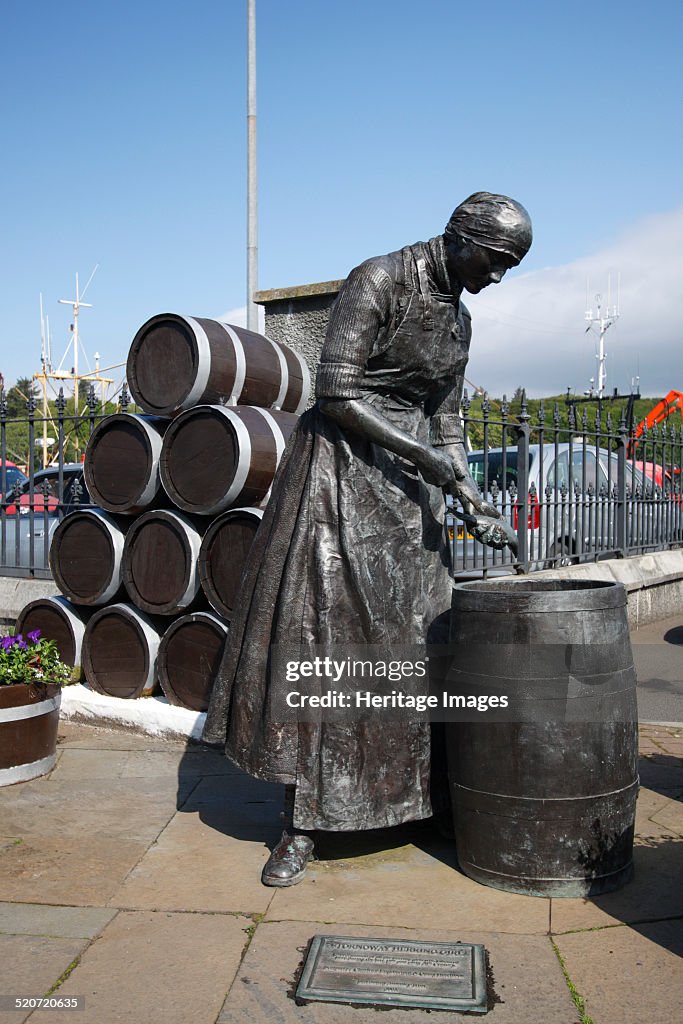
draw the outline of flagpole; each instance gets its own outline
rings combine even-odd
[[[257,195],[256,124],[256,27],[255,0],[247,0],[247,24],[248,46],[247,71],[247,141],[248,145],[247,164],[247,329],[258,331],[258,308],[252,299],[258,287]]]

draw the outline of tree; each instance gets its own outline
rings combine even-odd
[[[5,396],[7,404],[7,415],[8,419],[25,418],[27,414],[27,403],[31,395],[37,400],[39,396],[39,390],[32,378],[25,377],[21,377],[6,391]]]

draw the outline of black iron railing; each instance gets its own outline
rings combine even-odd
[[[77,412],[67,412],[69,406],[62,389],[48,409],[38,410],[36,397],[29,395],[23,415],[10,415],[5,393],[0,389],[0,575],[24,577],[50,578],[48,555],[52,535],[61,518],[76,508],[88,507],[91,503],[83,475],[82,457],[89,437],[100,419],[114,411],[126,411],[131,403],[124,383],[117,406],[105,406],[98,400],[93,384],[88,387],[83,408]]]
[[[519,412],[513,416],[505,399],[495,411],[485,398],[478,418],[471,416],[471,404],[466,392],[463,402],[464,430],[469,449],[470,469],[484,496],[510,521],[517,534],[518,554],[483,547],[454,516],[448,516],[453,545],[454,572],[489,575],[492,570],[526,572],[580,562],[632,555],[683,546],[683,429],[666,423],[640,433],[627,426],[624,415],[604,414],[598,405],[592,418],[585,407],[580,416],[570,404],[567,418],[562,417],[558,403],[550,411],[541,402],[532,417],[523,395]],[[500,444],[491,444],[492,435]]]
[[[531,413],[524,394],[515,413],[505,400],[494,405],[484,398],[475,415],[466,391],[461,408],[471,472],[485,497],[509,520],[517,534],[518,553],[482,546],[456,517],[457,501],[446,518],[452,539],[454,572],[487,576],[493,572],[529,572],[544,568],[683,546],[683,429],[668,422],[639,434],[627,425],[623,414],[577,412],[572,404],[564,417],[558,404],[549,409],[542,403]],[[0,575],[49,577],[48,547],[56,525],[70,510],[90,504],[80,460],[96,423],[113,411],[129,411],[130,400],[124,383],[117,406],[102,407],[90,385],[82,412],[69,414],[62,390],[47,418],[30,395],[24,416],[9,416],[5,394],[0,390]],[[47,469],[35,463],[36,444],[48,429],[56,434]],[[27,476],[12,484],[16,471],[7,461],[22,462]]]

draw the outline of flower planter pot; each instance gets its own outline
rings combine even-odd
[[[55,763],[61,689],[59,685],[41,683],[27,684],[20,683],[9,685],[0,685],[0,787],[36,778],[49,772]]]

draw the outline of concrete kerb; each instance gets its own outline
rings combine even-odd
[[[17,577],[0,575],[0,625],[4,627],[13,626],[21,610],[32,601],[40,599],[59,595],[60,591],[52,579],[28,579]]]
[[[629,626],[635,628],[671,617],[683,611],[683,548],[652,553],[623,559],[612,559],[543,571],[534,574],[533,579],[591,579],[623,583],[627,593]],[[522,581],[524,577],[510,578],[511,585]]]
[[[62,719],[102,726],[122,727],[157,738],[182,738],[199,742],[206,718],[206,714],[171,705],[164,697],[158,696],[128,700],[97,693],[80,684],[63,688],[60,715]]]

